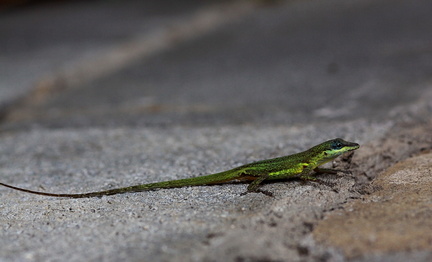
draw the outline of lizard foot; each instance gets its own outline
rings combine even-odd
[[[274,197],[273,193],[270,192],[265,190],[257,189],[258,190],[250,191],[249,190],[242,193],[239,195],[243,196],[249,193],[261,193],[265,195],[270,197]]]

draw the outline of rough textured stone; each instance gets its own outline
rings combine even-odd
[[[335,211],[327,214],[324,220],[318,224],[314,230],[314,234],[317,240],[340,250],[349,258],[375,255],[373,254],[416,253],[423,251],[430,251],[428,258],[432,258],[432,202],[432,154],[428,153],[410,158],[395,165],[388,169],[373,182],[374,192],[363,199],[354,201],[344,206],[342,211]]]

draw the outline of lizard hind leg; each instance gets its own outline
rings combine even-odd
[[[248,190],[240,195],[245,195],[248,193],[262,193],[268,196],[271,196],[272,198],[273,194],[271,192],[260,189],[261,183],[269,177],[269,174],[263,174],[265,175],[261,175],[254,180],[248,185],[247,189]]]

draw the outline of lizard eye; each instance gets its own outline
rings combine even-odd
[[[338,141],[333,144],[333,149],[341,149],[343,146],[341,142]]]

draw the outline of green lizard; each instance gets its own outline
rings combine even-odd
[[[227,171],[198,177],[137,185],[96,192],[72,194],[63,194],[40,192],[17,187],[2,183],[0,185],[17,190],[29,193],[47,196],[75,198],[100,197],[100,196],[143,191],[157,189],[220,184],[230,181],[252,181],[247,188],[247,192],[260,192],[269,195],[273,195],[269,192],[258,189],[263,181],[293,178],[299,178],[304,180],[319,181],[309,173],[313,171],[320,173],[335,173],[341,170],[324,169],[319,167],[346,152],[355,150],[359,148],[359,144],[345,141],[339,137],[322,143],[302,152],[277,158],[259,161],[243,165]]]

